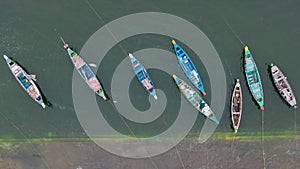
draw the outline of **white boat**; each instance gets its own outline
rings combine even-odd
[[[22,87],[32,98],[33,99],[44,108],[46,107],[43,100],[42,96],[38,88],[29,74],[21,67],[15,62],[9,58],[5,55],[3,55],[4,59],[6,60],[7,64],[11,71],[14,76],[19,83]]]
[[[289,104],[290,105],[295,108],[297,108],[296,104],[296,99],[292,90],[287,80],[287,76],[286,78],[284,75],[276,65],[272,64],[271,65],[271,72],[273,81],[277,89],[280,94]]]
[[[240,123],[242,112],[242,93],[241,86],[239,82],[239,79],[237,79],[233,92],[231,100],[231,116],[233,127],[236,134],[238,130]]]

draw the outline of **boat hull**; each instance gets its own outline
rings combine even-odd
[[[262,85],[260,76],[255,62],[247,46],[245,46],[244,55],[244,66],[247,83],[253,97],[257,103],[260,107],[261,110],[264,110],[264,98]]]
[[[20,66],[15,62],[9,58],[5,55],[4,56],[5,61],[6,59],[7,64],[11,71],[14,76],[18,82],[22,87],[29,95],[30,97],[44,108],[46,107],[44,103],[43,98],[38,88],[35,83],[31,78],[29,74]]]
[[[219,122],[215,116],[213,112],[209,106],[201,97],[196,91],[192,89],[192,87],[182,80],[175,75],[173,75],[173,78],[177,85],[179,89],[183,95],[187,100],[190,104],[205,116],[210,119],[217,124],[219,124]]]
[[[296,98],[295,97],[291,87],[290,86],[288,82],[286,77],[278,67],[277,65],[271,64],[271,69],[272,79],[277,89],[277,90],[283,99],[291,106],[295,108],[297,108]]]
[[[179,63],[181,68],[192,84],[204,95],[206,95],[202,81],[200,76],[195,66],[190,58],[186,52],[173,40],[172,41],[173,47]]]
[[[138,79],[140,83],[147,92],[154,97],[155,100],[157,100],[157,97],[153,82],[152,81],[149,75],[146,70],[140,62],[130,53],[129,54],[129,55],[132,65],[134,71],[136,76]]]
[[[93,72],[89,66],[83,59],[83,58],[70,48],[68,47],[66,47],[66,49],[75,68],[79,73],[81,77],[85,80],[86,84],[98,95],[104,99],[102,100],[107,100],[107,98],[101,85],[95,74]]]
[[[237,79],[236,83],[233,90],[231,101],[231,116],[232,124],[235,132],[236,134],[240,125],[241,118],[242,112],[242,91],[241,86],[239,82],[239,79]]]

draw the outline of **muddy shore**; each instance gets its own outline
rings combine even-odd
[[[264,140],[264,147],[261,139],[241,140],[211,140],[201,144],[192,139],[186,139],[174,148],[163,154],[149,158],[143,159],[133,159],[117,156],[110,153],[101,148],[91,141],[61,141],[39,142],[0,142],[0,169],[65,169],[96,169],[153,169],[157,168],[162,169],[218,169],[222,168],[227,169],[258,169],[262,168],[283,169],[296,169],[300,167],[300,152],[298,148],[298,143],[296,138],[274,139],[268,139]],[[265,155],[263,158],[263,149]]]

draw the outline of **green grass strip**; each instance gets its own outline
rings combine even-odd
[[[34,143],[45,142],[79,142],[92,141],[92,139],[90,138],[83,138],[85,137],[79,138],[73,137],[67,138],[57,137],[33,138],[26,139],[24,138],[18,138],[11,135],[0,136],[0,142],[30,142]],[[261,132],[238,132],[235,136],[234,132],[216,132],[208,139],[211,140],[234,140],[232,139],[241,140],[256,140],[261,139]],[[278,132],[273,131],[275,132],[265,132],[264,135],[264,139],[285,139],[294,138],[295,136],[295,132],[293,131],[282,131]],[[129,141],[129,139],[127,138],[108,135],[101,135],[103,136],[98,136],[93,138],[93,140],[102,141]],[[189,136],[184,139],[184,141],[191,141],[196,140],[199,138],[195,135],[191,136]],[[164,139],[156,140],[158,141],[166,141],[173,138],[166,138]]]

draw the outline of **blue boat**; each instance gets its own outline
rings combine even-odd
[[[130,53],[128,54],[131,60],[132,66],[136,75],[138,79],[141,84],[149,94],[153,96],[156,101],[158,98],[155,91],[154,85],[149,75],[146,70],[134,56]]]
[[[205,96],[206,94],[201,78],[195,66],[192,61],[188,55],[175,41],[176,40],[172,40],[173,47],[179,63],[181,67],[185,74],[195,87]]]
[[[264,98],[262,85],[259,73],[257,67],[253,58],[247,46],[245,46],[244,49],[245,60],[244,64],[245,72],[246,77],[249,88],[253,97],[256,101],[260,107],[261,110],[264,110]]]

